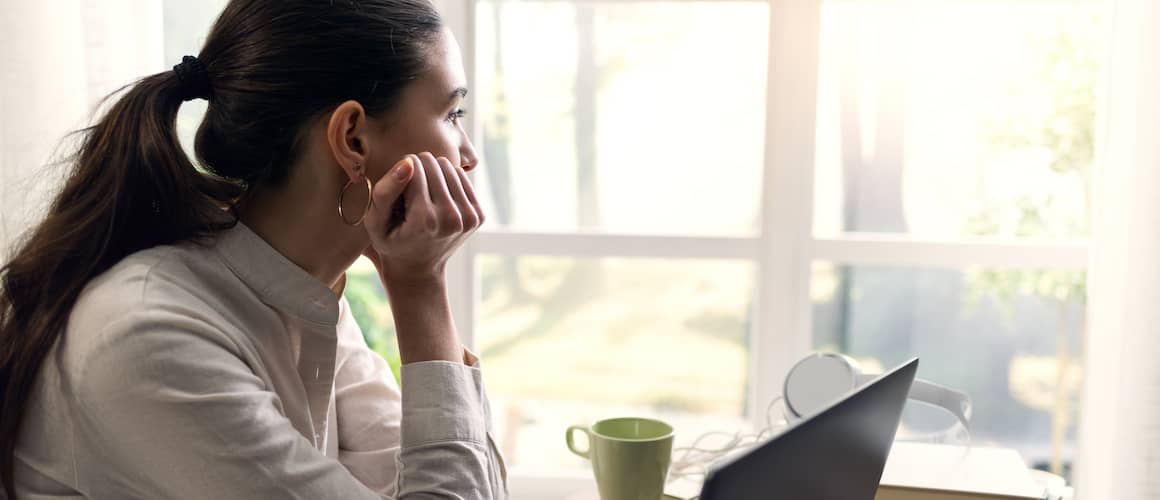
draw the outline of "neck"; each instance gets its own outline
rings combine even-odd
[[[339,220],[336,206],[326,206],[328,200],[317,194],[326,190],[312,188],[311,193],[294,194],[286,191],[264,191],[259,189],[239,208],[240,220],[282,255],[338,293],[341,291],[341,279],[348,268],[358,258],[366,243],[362,228],[348,226]],[[337,200],[329,200],[333,205]]]

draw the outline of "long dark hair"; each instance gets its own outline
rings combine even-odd
[[[87,283],[128,255],[158,245],[199,240],[233,224],[222,212],[254,186],[280,183],[296,157],[304,123],[348,100],[358,100],[371,115],[387,112],[395,105],[404,87],[426,69],[428,54],[442,29],[440,17],[428,0],[232,0],[216,21],[198,57],[208,79],[209,106],[196,135],[195,152],[202,166],[199,170],[183,152],[176,133],[176,118],[185,93],[176,72],[169,71],[146,77],[127,89],[96,124],[86,130],[63,187],[52,203],[44,220],[24,235],[8,263],[0,269],[0,478],[5,496],[14,499],[14,451],[30,394],[46,355],[63,334],[72,308]]]

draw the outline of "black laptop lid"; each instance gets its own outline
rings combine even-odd
[[[810,418],[798,423],[754,450],[710,472],[702,489],[701,500],[873,500],[918,366],[918,358],[912,360],[862,387]]]

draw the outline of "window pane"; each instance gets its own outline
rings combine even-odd
[[[975,405],[970,435],[974,444],[1017,448],[1030,463],[1046,468],[1055,452],[1066,462],[1073,454],[1077,397],[1080,388],[1085,284],[1083,272],[1043,270],[1003,271],[984,269],[966,271],[840,266],[825,262],[814,263],[812,283],[814,347],[844,352],[861,359],[865,368],[890,368],[915,355],[921,358],[919,377],[969,393]],[[935,411],[933,418],[947,419],[942,422],[913,422],[913,426],[937,427],[954,421],[950,415]]]
[[[753,266],[750,262],[604,258],[584,259],[527,256],[515,258],[486,255],[478,258],[482,290],[476,343],[486,366],[486,375],[502,446],[511,464],[522,468],[553,469],[588,466],[563,447],[563,427],[613,416],[657,416],[675,425],[678,442],[686,442],[705,431],[735,427],[746,411],[749,311],[753,295]]]
[[[476,181],[492,226],[537,231],[573,231],[578,229],[622,233],[677,234],[754,234],[757,227],[763,148],[768,8],[763,2],[658,2],[603,4],[545,1],[541,2],[481,2],[477,11],[477,102],[485,134],[475,142],[484,149],[484,163]]]
[[[899,233],[936,238],[987,236],[1060,239],[1085,237],[1088,233],[1096,83],[1102,64],[1102,2],[1003,1],[981,2],[828,2],[823,7],[817,134],[815,198],[815,233],[824,236],[853,231]]]

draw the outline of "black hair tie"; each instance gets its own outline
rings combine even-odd
[[[173,70],[176,74],[179,81],[182,101],[188,101],[201,98],[209,101],[212,91],[205,65],[194,56],[184,56],[181,63],[173,66]]]

